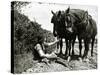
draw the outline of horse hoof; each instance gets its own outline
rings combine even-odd
[[[70,55],[69,57],[68,55],[67,61],[69,62],[71,59]]]
[[[83,61],[85,62],[89,62],[89,59],[88,58],[84,58]]]
[[[60,54],[58,53],[54,53],[58,56]]]
[[[89,62],[89,59],[86,59],[86,62]]]
[[[79,61],[82,62],[82,58],[80,57],[79,56]]]

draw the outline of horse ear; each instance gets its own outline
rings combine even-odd
[[[66,13],[69,13],[70,9],[70,7],[68,7],[68,10],[67,8]]]
[[[51,12],[54,16],[56,14],[51,10]]]
[[[61,11],[59,9],[58,14],[59,15],[61,15]]]

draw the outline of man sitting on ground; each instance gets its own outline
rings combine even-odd
[[[44,58],[50,58],[48,59],[57,58],[56,54],[53,52],[51,54],[45,53],[45,46],[50,46],[55,44],[60,41],[58,40],[57,40],[53,42],[49,43],[45,42],[46,41],[44,37],[42,36],[38,36],[37,40],[38,38],[38,41],[34,48],[34,54],[35,58],[36,58],[40,60],[40,61]],[[38,57],[39,58],[37,58],[37,57]]]

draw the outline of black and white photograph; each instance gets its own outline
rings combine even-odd
[[[98,10],[97,6],[88,5],[68,4],[60,3],[40,2],[16,1],[12,1],[11,4],[11,73],[18,74],[40,73],[49,72],[53,72],[72,71],[91,70],[94,70],[98,68],[98,59],[97,61],[98,53],[98,28]]]

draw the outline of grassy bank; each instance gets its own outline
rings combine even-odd
[[[22,73],[22,72],[27,70],[27,69],[32,67],[33,65],[33,57],[32,53],[29,53],[25,54],[19,54],[14,56],[15,60],[14,58],[14,73]]]

